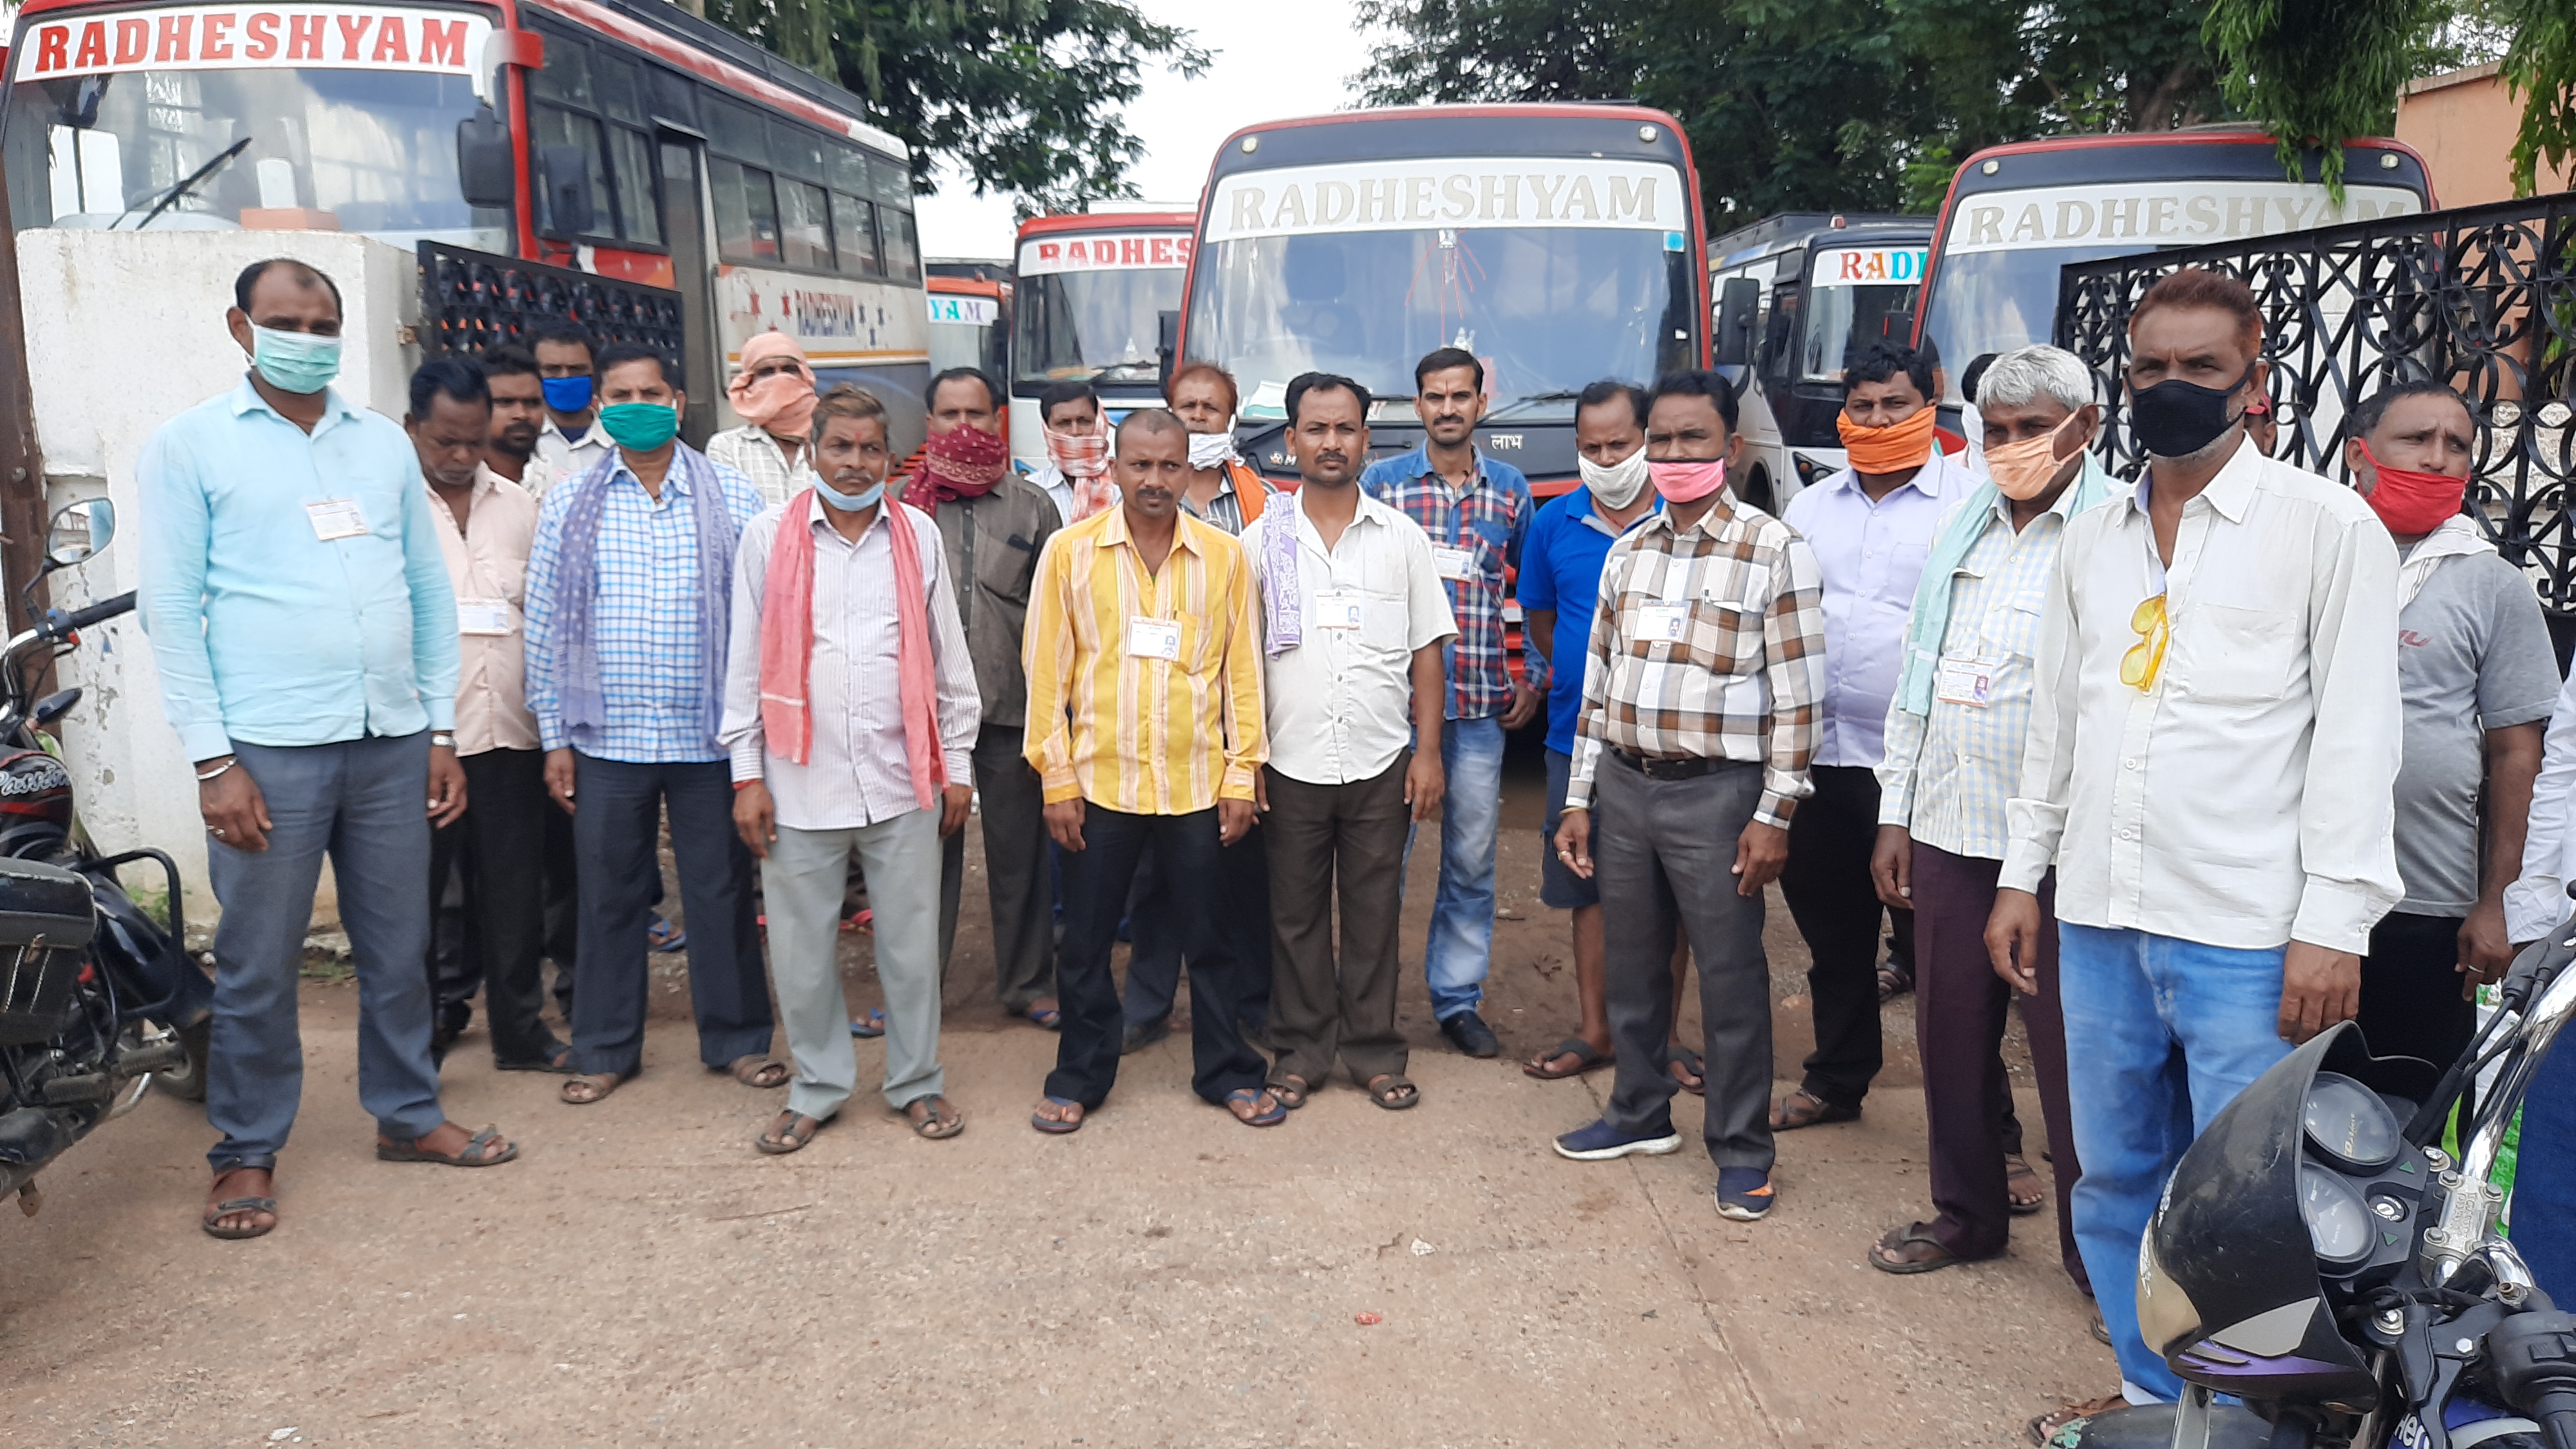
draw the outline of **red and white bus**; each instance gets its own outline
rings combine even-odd
[[[859,98],[660,0],[537,0],[152,4],[125,0],[30,0],[19,10],[0,137],[14,228],[332,230],[364,234],[407,247],[428,241],[676,289],[683,296],[692,435],[722,426],[723,366],[749,334],[776,328],[800,339],[825,381],[854,380],[892,399],[918,399],[927,374],[927,320],[908,157],[898,139],[864,122]],[[896,406],[899,449],[918,442],[917,410]]]
[[[1101,202],[1089,213],[1040,216],[1022,223],[1018,232],[1012,349],[1012,451],[1015,459],[1033,469],[1047,460],[1035,398],[1051,383],[1089,381],[1114,421],[1134,407],[1159,405],[1162,397],[1158,348],[1162,317],[1179,308],[1197,220],[1194,212],[1166,207],[1132,208]]]

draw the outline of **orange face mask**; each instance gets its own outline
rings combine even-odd
[[[1932,453],[1938,409],[1927,405],[1905,419],[1888,427],[1870,427],[1855,423],[1847,413],[1837,413],[1838,431],[1852,467],[1858,472],[1876,474],[1903,472],[1922,466]]]

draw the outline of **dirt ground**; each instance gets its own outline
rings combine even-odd
[[[354,1088],[355,987],[316,979],[305,984],[306,1109],[280,1175],[282,1227],[263,1241],[220,1244],[196,1230],[210,1131],[190,1105],[156,1094],[45,1174],[42,1214],[0,1224],[0,1443],[30,1446],[334,1444],[397,1445],[2006,1445],[2028,1415],[2116,1382],[2111,1354],[2086,1336],[2087,1307],[2058,1270],[2053,1217],[2024,1219],[2005,1259],[1904,1279],[1870,1271],[1863,1249],[1886,1226],[1929,1214],[1910,997],[1885,1012],[1890,1064],[1861,1121],[1782,1137],[1777,1210],[1757,1225],[1716,1216],[1695,1097],[1675,1099],[1683,1153],[1600,1165],[1559,1161],[1546,1140],[1597,1115],[1610,1074],[1541,1084],[1516,1067],[1573,1022],[1566,921],[1537,903],[1540,785],[1534,755],[1513,755],[1488,1014],[1507,1050],[1498,1062],[1459,1057],[1432,1026],[1417,961],[1437,864],[1427,836],[1408,880],[1406,1018],[1423,1105],[1390,1115],[1338,1082],[1278,1129],[1251,1132],[1189,1094],[1186,1031],[1127,1059],[1117,1093],[1080,1135],[1045,1139],[1023,1127],[1056,1041],[993,1004],[980,886],[972,880],[946,998],[949,1093],[971,1120],[961,1139],[919,1142],[868,1093],[800,1156],[761,1158],[748,1144],[779,1103],[697,1067],[679,957],[660,957],[645,1075],[596,1108],[559,1106],[551,1077],[493,1072],[479,1023],[447,1062],[448,1110],[466,1124],[499,1123],[525,1146],[521,1162],[483,1173],[375,1163]],[[1810,1044],[1801,948],[1774,891],[1769,935],[1783,1086]],[[876,1000],[865,937],[844,949],[853,1004]],[[2037,1104],[2015,1039],[2022,1111],[2036,1138]],[[881,1049],[859,1043],[862,1083],[873,1083]]]

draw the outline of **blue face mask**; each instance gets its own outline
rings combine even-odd
[[[591,406],[594,393],[593,377],[584,375],[569,377],[550,377],[541,379],[541,389],[546,405],[558,414],[579,414]]]
[[[307,395],[321,392],[333,381],[339,371],[342,343],[340,337],[272,330],[253,324],[252,364],[259,375],[276,388],[289,393]]]
[[[885,486],[882,480],[862,493],[852,494],[838,492],[817,478],[814,490],[827,506],[842,512],[853,513],[863,511],[877,505],[883,496]]]

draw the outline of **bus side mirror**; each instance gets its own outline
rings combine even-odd
[[[590,189],[588,158],[579,146],[560,145],[536,148],[536,178],[542,194],[543,233],[567,240],[594,232],[596,222]]]
[[[1175,365],[1179,331],[1180,313],[1174,309],[1157,313],[1158,335],[1157,351],[1158,359],[1158,382],[1167,388]]]
[[[1751,278],[1738,277],[1725,280],[1722,286],[1714,350],[1714,364],[1719,367],[1748,367],[1752,361],[1754,324],[1760,301],[1760,284]]]
[[[508,129],[488,104],[458,122],[456,141],[459,183],[462,196],[470,207],[507,210],[516,202],[516,175],[514,154]]]

